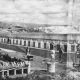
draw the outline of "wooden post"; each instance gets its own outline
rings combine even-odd
[[[23,71],[23,67],[22,70],[22,76],[24,74]]]
[[[7,70],[7,76],[9,76],[9,70]]]
[[[2,71],[2,76],[4,79],[4,71]]]
[[[16,69],[14,69],[14,75],[16,75]]]

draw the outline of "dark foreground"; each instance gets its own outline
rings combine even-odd
[[[65,73],[56,74],[52,74],[44,71],[35,71],[35,72],[31,74],[26,76],[27,77],[19,77],[11,79],[12,78],[7,77],[4,79],[0,78],[0,80],[76,80],[74,79],[73,79],[65,74]]]
[[[43,71],[35,71],[35,72],[31,74],[26,76],[27,77],[23,77],[11,78],[7,77],[4,79],[0,77],[0,80],[80,80],[80,78],[75,78],[67,74],[63,73],[57,74],[53,74]]]

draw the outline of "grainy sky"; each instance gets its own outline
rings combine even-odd
[[[59,23],[61,24],[65,24],[66,20],[66,14],[67,12],[66,7],[67,5],[65,1],[67,0],[0,0],[0,21],[13,22],[18,22],[33,23],[39,23],[43,24],[46,23],[51,24],[55,24]]]

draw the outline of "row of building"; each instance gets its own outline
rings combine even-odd
[[[73,35],[61,34],[52,34],[54,35],[50,34],[52,35],[44,35],[46,36],[42,35],[40,36],[45,36],[40,38],[38,37],[37,36],[32,38],[28,38],[24,37],[26,38],[22,37],[8,37],[10,36],[6,37],[8,36],[5,37],[1,36],[0,39],[0,43],[8,43],[9,44],[22,46],[34,48],[43,49],[47,49],[48,50],[53,49],[54,45],[55,47],[56,52],[57,50],[57,45],[60,45],[63,50],[63,52],[71,52],[71,53],[76,51],[77,49],[77,45],[79,44],[79,40],[76,39],[78,38],[74,38],[80,36],[78,35],[79,36],[74,35],[73,37]]]

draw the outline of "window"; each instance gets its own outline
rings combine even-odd
[[[16,40],[16,44],[18,44],[18,40]]]
[[[71,52],[75,51],[75,45],[71,45]]]
[[[26,46],[26,41],[24,41],[24,46]]]
[[[41,45],[39,41],[38,46],[38,48],[41,48]]]
[[[10,45],[11,43],[11,38],[9,41]]]
[[[2,77],[2,72],[0,72],[0,77]]]
[[[14,70],[9,70],[9,75],[14,75]]]
[[[46,50],[46,43],[44,43],[44,47]]]
[[[7,76],[7,71],[4,71],[4,75]]]
[[[54,44],[50,43],[50,50],[53,50],[53,45]]]
[[[27,69],[23,69],[23,73],[27,74],[28,73]]]
[[[6,43],[6,39],[4,39],[4,43]]]
[[[10,39],[8,37],[7,39],[7,43],[9,43]]]
[[[22,69],[18,69],[17,71],[16,69],[16,74],[22,74]]]
[[[22,45],[22,40],[20,40],[20,45]]]
[[[35,42],[33,42],[33,47],[35,47]]]
[[[64,45],[64,52],[67,52],[67,45]]]
[[[30,46],[30,41],[28,41],[28,46]]]
[[[60,44],[57,44],[56,46],[56,50],[59,51],[60,49]]]

